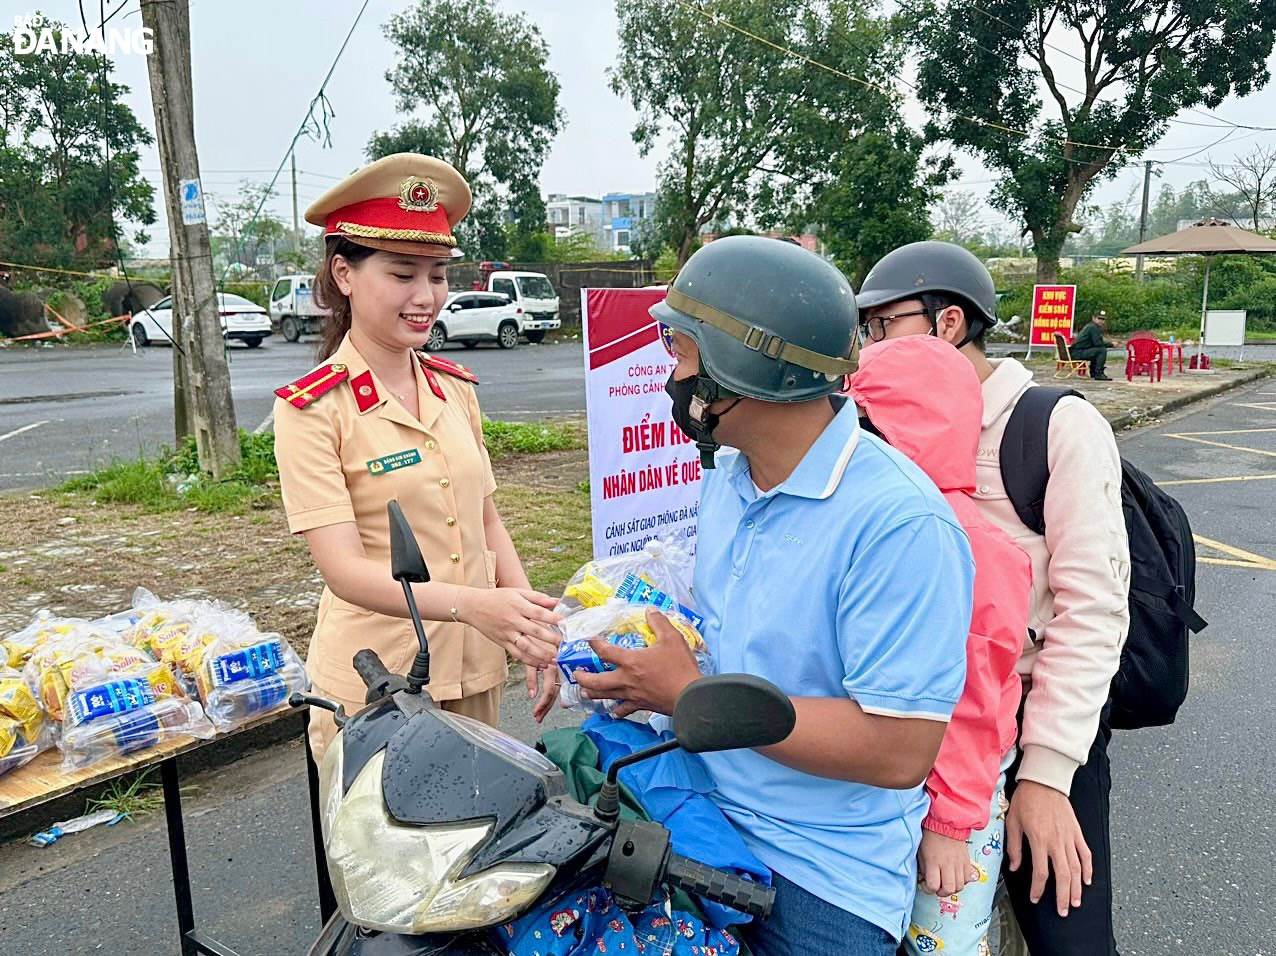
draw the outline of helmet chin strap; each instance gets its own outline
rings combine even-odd
[[[715,454],[722,446],[712,435],[723,416],[733,409],[743,400],[741,396],[735,396],[735,401],[720,413],[713,413],[708,410],[710,404],[727,396],[721,395],[722,387],[714,380],[702,374],[698,379],[696,393],[691,402],[690,409],[690,417],[697,427],[697,438],[696,445],[700,455],[702,469],[715,469]]]

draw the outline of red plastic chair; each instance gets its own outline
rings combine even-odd
[[[1151,339],[1156,340],[1157,336],[1150,331],[1137,331],[1130,333],[1127,337],[1127,341],[1139,339]]]
[[[1126,343],[1127,354],[1126,373],[1128,382],[1132,380],[1135,375],[1148,374],[1150,380],[1161,381],[1162,369],[1162,352],[1159,342],[1154,338],[1130,338]]]

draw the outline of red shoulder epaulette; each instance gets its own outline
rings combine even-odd
[[[303,409],[349,377],[349,372],[346,365],[338,363],[329,363],[321,365],[293,383],[274,390],[277,396],[286,400],[295,407]]]
[[[473,384],[478,384],[479,380],[473,372],[464,366],[425,352],[417,352],[418,356],[423,366],[432,369],[457,377]]]

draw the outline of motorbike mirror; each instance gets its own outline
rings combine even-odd
[[[400,582],[423,583],[430,581],[428,569],[417,542],[397,500],[391,500],[388,504],[388,513],[391,544],[391,555],[392,577]]]
[[[768,681],[748,674],[721,674],[701,678],[688,685],[677,698],[673,713],[673,731],[679,745],[688,752],[699,753],[768,746],[786,739],[795,726],[796,714],[790,698]]]

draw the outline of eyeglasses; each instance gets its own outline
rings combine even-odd
[[[924,309],[873,317],[861,323],[861,327],[869,338],[874,342],[881,342],[885,337],[887,324],[899,319],[916,316],[929,316],[928,310]]]

